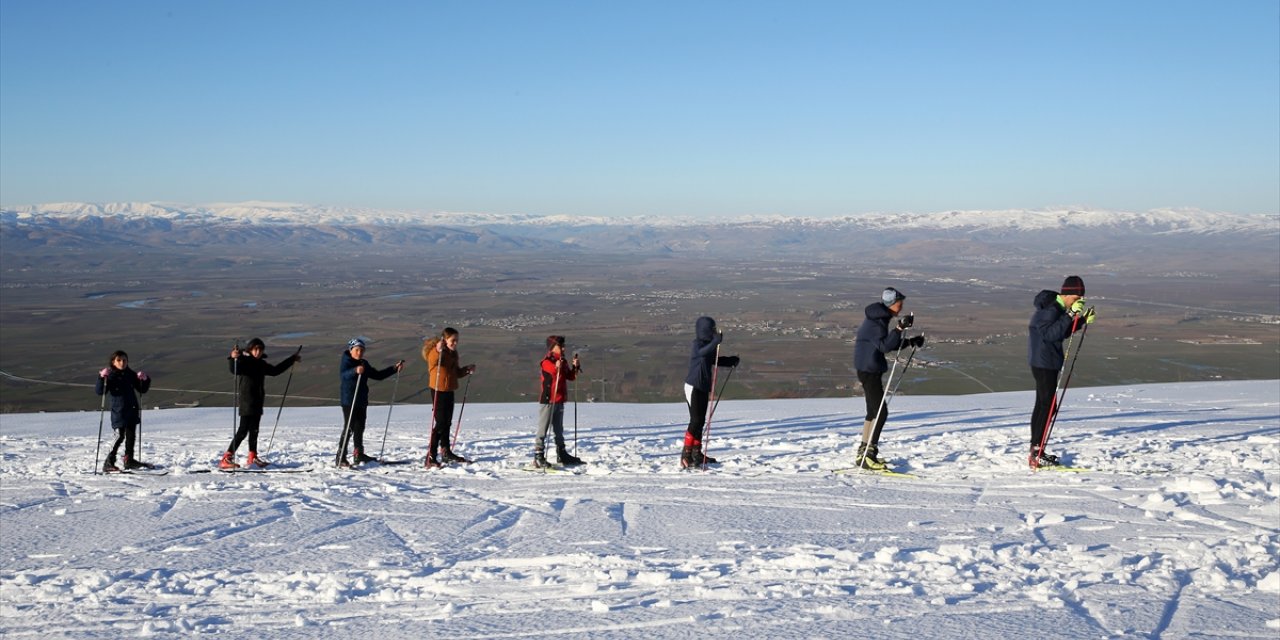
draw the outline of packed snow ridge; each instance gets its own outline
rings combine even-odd
[[[38,223],[42,220],[100,218],[146,218],[211,224],[425,226],[487,226],[518,225],[564,227],[606,226],[702,226],[843,228],[892,229],[1039,231],[1078,228],[1115,228],[1167,233],[1217,234],[1222,233],[1280,234],[1280,214],[1246,215],[1186,209],[1157,209],[1140,213],[1083,208],[1028,210],[958,210],[930,213],[875,213],[828,218],[781,216],[748,216],[710,219],[645,216],[616,217],[395,210],[253,201],[197,205],[156,202],[108,203],[61,203],[0,207],[0,221],[8,223]]]

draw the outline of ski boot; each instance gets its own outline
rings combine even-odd
[[[536,469],[546,469],[551,467],[542,451],[537,451],[535,455],[532,467]]]
[[[442,468],[442,465],[434,454],[429,454],[425,459],[424,464],[424,468],[429,469],[435,469]]]
[[[121,470],[116,464],[116,460],[115,456],[109,456],[104,462],[102,471],[105,473],[111,473],[120,472]]]
[[[455,463],[470,464],[471,460],[456,454],[450,449],[452,448],[446,446],[443,449],[440,456],[442,461],[446,463]]]
[[[855,459],[857,466],[864,469],[875,471],[882,471],[887,468],[884,462],[875,456],[878,452],[876,447],[869,446],[864,443],[859,446]]]
[[[582,460],[568,453],[566,449],[560,447],[557,451],[557,456],[559,463],[563,466],[577,466],[585,464]]]
[[[255,451],[249,451],[245,467],[251,467],[263,468],[267,467],[270,463],[258,457]]]
[[[234,454],[230,451],[226,451],[223,455],[218,465],[220,469],[228,470],[240,468],[240,465],[236,464],[234,460]]]
[[[680,461],[680,465],[682,469],[698,469],[701,465],[701,453],[699,449],[689,445],[685,445],[682,450]]]
[[[151,468],[151,465],[137,460],[132,456],[126,454],[123,458],[123,468],[126,470],[144,469]]]
[[[353,462],[355,464],[362,464],[370,462],[375,462],[377,459],[365,455],[361,449],[357,449],[354,451]]]
[[[718,460],[705,454],[705,450],[695,452],[695,457],[700,464],[707,465],[719,464]]]
[[[1056,456],[1046,453],[1041,453],[1037,455],[1037,448],[1033,447],[1030,452],[1028,459],[1028,464],[1031,469],[1036,469],[1042,467],[1060,466],[1060,459]]]

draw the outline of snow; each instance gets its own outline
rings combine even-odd
[[[415,464],[347,471],[328,468],[341,415],[335,408],[285,408],[270,457],[279,464],[313,468],[306,473],[207,473],[231,431],[229,407],[146,411],[143,458],[169,467],[167,476],[92,475],[98,412],[0,415],[0,635],[7,637],[119,638],[123,637],[420,638],[620,637],[685,638],[700,634],[779,638],[835,638],[867,633],[886,638],[1275,638],[1280,625],[1280,390],[1276,380],[1072,389],[1049,448],[1090,472],[1030,471],[1024,465],[1031,392],[895,399],[881,452],[913,478],[831,472],[849,465],[862,423],[861,399],[725,401],[716,411],[710,451],[725,463],[710,472],[680,472],[675,463],[687,415],[682,404],[580,404],[577,453],[591,463],[579,473],[541,474],[519,470],[530,457],[536,405],[471,403],[465,409],[459,448],[478,462],[428,473]],[[376,451],[387,427],[387,459],[421,458],[430,408],[401,405],[371,408],[367,437]],[[263,448],[275,419],[268,415],[262,432]]]

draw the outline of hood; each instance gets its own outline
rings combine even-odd
[[[868,319],[872,319],[879,320],[893,317],[893,314],[886,305],[881,302],[876,302],[869,305],[865,308],[865,314]]]
[[[709,342],[714,338],[716,326],[715,319],[705,316],[698,318],[696,322],[696,336],[698,340]]]
[[[1049,290],[1043,290],[1037,294],[1034,301],[1035,308],[1040,309],[1047,308],[1057,303],[1057,299],[1059,294],[1055,291]]]

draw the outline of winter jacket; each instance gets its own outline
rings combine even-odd
[[[150,389],[151,379],[139,380],[137,373],[130,368],[120,369],[111,366],[111,371],[106,378],[99,377],[95,387],[96,395],[110,395],[111,422],[113,429],[135,426],[140,423],[140,403],[137,394],[144,394]]]
[[[342,406],[347,407],[353,406],[360,407],[367,406],[368,400],[368,390],[367,383],[369,379],[380,380],[385,379],[397,373],[395,364],[379,371],[372,367],[367,360],[353,358],[348,350],[343,352],[340,365],[340,401]],[[357,374],[356,367],[362,365],[366,368],[363,377]],[[357,388],[357,378],[359,378],[359,385]]]
[[[541,361],[541,388],[539,404],[557,404],[565,402],[567,398],[567,381],[576,379],[577,372],[565,358],[550,353]]]
[[[1064,362],[1063,341],[1085,325],[1083,321],[1076,324],[1075,320],[1059,302],[1059,293],[1049,290],[1042,290],[1035,298],[1034,303],[1036,310],[1031,317],[1029,325],[1029,346],[1028,359],[1031,367],[1045,369],[1060,370]]]
[[[265,354],[261,359],[242,352],[238,359],[228,358],[229,366],[232,373],[237,375],[237,387],[239,398],[239,416],[259,416],[264,413],[265,395],[265,377],[278,375],[289,369],[296,362],[293,356],[273,366],[265,360]]]
[[[428,366],[428,387],[434,390],[447,392],[456,391],[459,385],[457,380],[470,374],[469,370],[458,365],[459,357],[457,351],[443,347],[437,350],[440,339],[434,338],[423,343],[422,355]]]
[[[723,362],[728,358],[722,357],[719,363],[716,358],[717,350],[723,339],[723,335],[717,332],[715,320],[705,316],[697,319],[695,326],[695,339],[691,344],[689,371],[684,381],[696,389],[707,392],[711,391],[713,370],[717,364],[728,364]]]
[[[903,347],[902,332],[895,329],[891,331],[889,324],[894,316],[892,311],[882,302],[875,302],[865,308],[866,318],[860,326],[856,335],[854,354],[854,366],[857,371],[871,373],[885,373],[889,368],[885,354]]]

